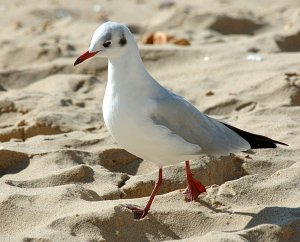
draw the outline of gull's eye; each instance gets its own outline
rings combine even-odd
[[[108,40],[104,42],[103,45],[105,48],[109,47],[111,44],[112,43],[111,40]]]

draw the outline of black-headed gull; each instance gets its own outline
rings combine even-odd
[[[276,144],[287,145],[283,143],[264,136],[253,134],[236,128],[218,121],[203,114],[189,102],[181,96],[175,94],[161,86],[146,70],[140,56],[138,47],[133,36],[127,26],[114,22],[106,22],[96,30],[92,38],[89,49],[76,60],[74,66],[93,56],[108,58],[108,80],[103,103],[103,114],[105,123],[113,138],[123,147],[130,152],[142,158],[156,163],[159,167],[159,176],[146,207],[142,209],[131,205],[126,206],[134,212],[136,218],[142,218],[147,215],[153,200],[162,182],[162,167],[180,161],[186,161],[187,189],[186,197],[189,202],[195,200],[199,194],[206,191],[205,187],[198,181],[193,178],[188,161],[201,154],[219,156],[251,149],[268,148],[277,148]]]

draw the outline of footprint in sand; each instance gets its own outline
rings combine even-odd
[[[274,38],[275,41],[277,45],[282,52],[295,52],[300,51],[300,31],[297,31],[299,32],[293,34],[287,35],[276,35]]]
[[[229,100],[216,104],[216,105],[206,109],[207,110],[204,110],[205,113],[211,115],[226,115],[231,113],[235,111],[240,112],[248,112],[254,110],[257,104],[255,103],[257,102],[245,102],[240,100],[234,99],[230,100]]]
[[[236,34],[253,35],[258,30],[264,26],[266,25],[260,21],[256,20],[252,18],[242,17],[236,17],[224,15],[221,16],[217,16],[215,20],[211,23],[208,28],[215,31],[225,35]]]
[[[0,149],[0,178],[2,175],[9,174],[14,174],[24,169],[28,166],[29,162],[29,157],[27,154],[20,152],[13,151],[4,149]]]

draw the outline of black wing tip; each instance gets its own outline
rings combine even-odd
[[[288,144],[278,141],[271,139],[265,136],[248,133],[252,135],[251,139],[250,139],[246,137],[242,136],[247,142],[249,142],[251,149],[255,149],[270,148],[277,148],[278,146],[277,147],[278,143],[280,145],[288,146]]]
[[[265,136],[255,134],[248,132],[245,131],[229,125],[225,123],[223,123],[224,125],[236,133],[244,139],[250,144],[251,149],[255,149],[272,148],[277,148],[277,144],[288,146],[288,144],[278,141],[271,139]]]
[[[246,139],[243,137],[250,145],[251,149],[260,149],[277,148],[279,144],[280,145],[289,146],[289,145],[279,141],[273,140],[264,140],[254,141],[250,141]],[[268,138],[267,136],[266,138]]]
[[[273,140],[274,143],[286,146],[290,146],[288,144],[278,141]]]

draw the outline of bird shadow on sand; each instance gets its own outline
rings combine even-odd
[[[247,229],[252,228],[258,225],[265,224],[273,224],[281,226],[284,226],[292,223],[297,220],[298,227],[300,230],[300,208],[277,207],[267,207],[256,213],[238,212],[234,212],[234,214],[242,215],[243,216],[251,216],[252,218],[247,224],[244,228]]]
[[[250,221],[245,225],[244,229],[250,229],[259,225],[266,224],[272,224],[277,225],[283,227],[291,225],[297,227],[292,231],[299,231],[297,235],[300,239],[300,207],[296,208],[282,207],[266,207],[261,210],[257,213],[243,212],[236,211],[232,212],[225,209],[219,209],[214,207],[208,202],[202,200],[198,200],[198,203],[202,205],[216,213],[227,213],[233,216],[248,216],[252,217]],[[236,232],[239,230],[229,231],[232,232]]]
[[[244,227],[245,230],[249,230],[254,229],[253,231],[258,231],[254,233],[250,233],[248,238],[252,241],[256,241],[256,234],[264,233],[263,231],[259,232],[262,228],[256,228],[261,225],[271,227],[275,225],[280,227],[279,237],[283,237],[281,241],[299,241],[300,235],[300,208],[278,207],[267,207],[256,213],[244,212],[240,212],[236,211],[231,213],[233,217],[240,216],[248,216],[252,217],[248,223]],[[241,230],[226,230],[226,232],[238,232]],[[235,219],[239,219],[238,217]]]
[[[275,230],[278,235],[279,241],[299,241],[300,235],[300,208],[278,207],[274,206],[270,207],[266,207],[255,213],[234,211],[234,212],[223,209],[219,209],[215,208],[210,204],[200,199],[199,203],[209,209],[216,213],[226,213],[230,215],[235,221],[245,221],[245,216],[250,218],[249,222],[242,227],[246,232],[242,232],[242,236],[250,241],[256,241],[261,240],[260,236],[268,236],[264,234],[271,230]],[[242,231],[240,229],[234,230],[227,230],[225,227],[223,231],[235,233],[239,233]]]

